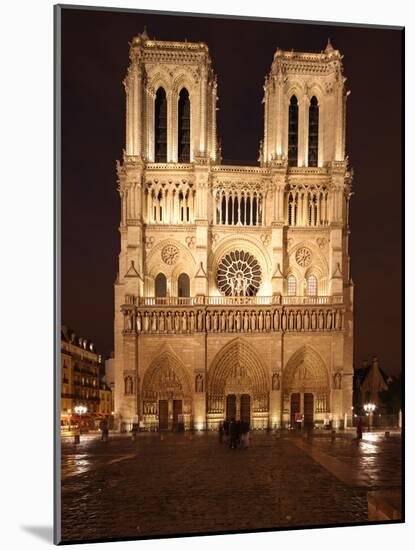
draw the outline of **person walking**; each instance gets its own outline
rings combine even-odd
[[[363,425],[362,419],[359,417],[356,427],[356,438],[357,440],[361,440],[362,439]]]
[[[232,450],[236,448],[237,440],[237,426],[235,421],[231,420],[229,424],[229,446]]]
[[[222,422],[220,422],[219,427],[219,443],[222,444],[223,442],[224,431],[224,427]]]
[[[245,421],[241,422],[241,448],[243,449],[247,449],[249,445],[249,423]]]

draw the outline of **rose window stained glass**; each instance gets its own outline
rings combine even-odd
[[[256,258],[249,253],[241,250],[237,250],[231,252],[223,257],[218,266],[217,273],[217,285],[222,294],[229,296],[255,296],[261,284],[261,268]]]

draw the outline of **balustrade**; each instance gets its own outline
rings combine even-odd
[[[224,296],[205,296],[183,297],[142,297],[138,298],[138,302],[140,306],[185,306],[204,305],[209,306],[214,305],[226,306],[267,305],[318,305],[343,304],[343,295],[331,296],[282,296],[278,295],[272,296]],[[137,299],[132,299],[134,297],[126,297],[126,304],[128,305],[137,303]]]

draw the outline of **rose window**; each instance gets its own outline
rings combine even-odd
[[[162,259],[166,264],[170,265],[174,264],[177,260],[179,253],[179,252],[178,248],[174,245],[167,245],[162,248],[161,255]]]
[[[300,247],[297,251],[295,255],[296,263],[302,267],[306,267],[310,264],[311,260],[311,252],[308,248],[304,247]]]
[[[222,294],[229,296],[255,296],[261,283],[261,268],[256,258],[247,252],[237,250],[231,252],[222,258],[218,265],[217,274],[217,285]]]

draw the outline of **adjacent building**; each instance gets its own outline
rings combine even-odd
[[[88,409],[84,417],[84,422],[92,427],[95,425],[95,421],[99,419],[101,410],[100,403],[101,379],[101,357],[96,351],[93,342],[78,335],[65,325],[61,326],[61,423],[69,423],[78,419],[74,409],[77,405],[83,405]]]
[[[118,275],[115,284],[115,411],[121,426],[128,428],[138,419],[148,427],[172,430],[183,417],[186,428],[215,429],[226,418],[244,418],[256,429],[292,424],[301,417],[308,424],[324,423],[329,417],[337,426],[351,410],[353,375],[353,284],[350,273],[349,242],[349,207],[353,176],[348,164],[345,143],[347,93],[341,53],[330,44],[320,53],[275,50],[264,86],[264,130],[258,166],[223,165],[216,130],[217,82],[206,43],[156,41],[142,33],[132,39],[126,78],[126,144],[122,161],[117,163],[118,190],[120,195],[120,247]]]
[[[355,369],[354,382],[354,406],[356,410],[362,412],[364,404],[371,403],[375,404],[377,410],[381,410],[383,406],[380,399],[380,392],[388,390],[392,378],[380,367],[378,358],[375,355],[370,362],[364,360],[363,365]]]

